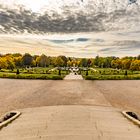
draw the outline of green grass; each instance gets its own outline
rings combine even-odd
[[[51,80],[63,80],[63,78],[69,73],[66,71],[61,71],[61,75],[59,75],[59,71],[58,70],[50,71],[48,71],[52,68],[33,68],[29,69],[19,69],[20,73],[20,74],[17,75],[17,73],[16,75],[17,69],[12,70],[14,71],[6,69],[2,69],[0,72],[0,78],[4,78],[19,79],[36,79]]]
[[[127,74],[126,76],[125,73],[126,70],[119,70],[108,68],[96,68],[94,69],[98,71],[89,70],[88,72],[88,76],[86,76],[86,72],[82,72],[82,76],[87,80],[135,80],[140,79],[140,71],[135,71],[127,70]]]
[[[27,73],[36,74],[40,74],[43,73],[41,74],[46,73],[52,68],[46,68],[36,67],[34,68],[27,69],[23,68],[19,68],[19,71],[22,73]],[[13,71],[9,69],[2,69],[1,72],[15,73],[16,73],[17,69],[14,69]]]
[[[4,78],[17,79],[36,79],[51,80],[63,80],[64,77],[62,76],[50,74],[20,74],[18,75],[14,73],[6,73],[0,72],[0,78]]]

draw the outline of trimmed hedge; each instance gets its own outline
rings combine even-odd
[[[102,75],[100,76],[85,76],[85,79],[88,80],[140,80],[140,75],[130,75],[126,76],[120,75]]]
[[[5,74],[0,74],[0,78],[4,78],[17,79],[35,79],[50,80],[63,80],[63,76],[55,75],[49,75],[43,74],[45,75],[39,74],[17,74],[19,75],[8,73],[3,73]]]

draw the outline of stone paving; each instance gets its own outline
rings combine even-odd
[[[139,80],[109,81],[97,81],[75,80],[67,80],[57,81],[47,80],[49,81],[41,80],[20,80],[0,79],[0,113],[4,113],[11,110],[17,110],[22,112],[22,115],[14,121],[5,127],[0,130],[0,140],[86,140],[140,140],[140,128],[124,117],[119,111],[127,109],[134,111],[139,112],[140,104],[139,99],[140,101],[139,90],[140,92]],[[28,108],[30,109],[23,109]]]
[[[63,79],[66,80],[83,80],[83,77],[82,76],[77,74],[78,73],[70,73],[69,75],[65,75],[67,76]]]
[[[23,114],[13,122],[6,127],[4,128],[0,131],[0,140],[140,140],[140,129],[139,127],[135,125],[121,114],[119,110],[111,107],[89,106],[54,106],[50,107],[32,108],[28,109],[20,110]]]

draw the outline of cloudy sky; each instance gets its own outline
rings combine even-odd
[[[52,0],[5,0],[0,0],[0,3],[6,6],[12,7],[11,6],[13,7],[20,4],[24,5],[26,8],[32,9],[32,11],[36,12],[40,12],[43,7],[46,6],[51,5],[51,6],[55,4],[55,2],[53,2],[53,4],[52,5]],[[53,0],[53,1],[59,1],[57,0]]]
[[[83,2],[80,0],[0,0],[0,53],[14,53],[18,52],[20,53],[43,54],[55,56],[58,55],[62,55],[78,57],[95,57],[96,55],[105,56],[137,56],[140,52],[140,11],[139,7],[140,3],[139,0],[137,2],[137,4],[128,5],[130,1],[126,0],[122,1],[123,0],[83,0]],[[28,12],[23,10],[24,9],[31,9],[32,11]],[[22,10],[18,7],[22,7]]]
[[[13,7],[20,5],[24,5],[25,7],[30,9],[34,12],[42,12],[43,8],[47,7],[48,9],[53,8],[51,9],[55,8],[55,10],[61,10],[60,6],[65,5],[63,4],[69,5],[74,4],[78,4],[82,3],[81,0],[0,0],[0,2],[2,5],[10,7],[10,8]]]

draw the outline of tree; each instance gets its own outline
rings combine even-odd
[[[80,65],[83,67],[87,67],[88,65],[88,60],[86,58],[82,58],[80,62]]]
[[[122,60],[120,59],[115,59],[117,60],[112,60],[111,64],[112,68],[122,69]]]
[[[43,67],[49,66],[50,64],[50,60],[46,55],[42,54],[42,55],[38,57],[36,61],[37,61],[38,66]]]
[[[68,67],[72,66],[72,64],[70,60],[68,62],[67,60],[67,65]]]
[[[18,56],[20,57],[14,57],[14,60],[16,67],[22,67],[22,56]]]
[[[90,67],[92,63],[91,59],[88,59],[87,62],[87,66]]]
[[[67,65],[67,61],[68,61],[66,56],[58,56],[63,60],[64,64],[65,68]]]
[[[31,66],[32,64],[33,58],[30,54],[26,53],[27,54],[24,54],[22,58],[22,62],[24,66]]]
[[[12,72],[15,67],[15,63],[14,60],[12,56],[8,55],[7,57],[6,55],[6,59],[8,67],[7,68],[12,70]]]
[[[137,59],[140,60],[140,55],[139,56],[138,54]]]
[[[22,54],[19,53],[15,53],[11,55],[15,58],[16,57],[22,57]]]
[[[133,60],[130,67],[131,70],[140,70],[140,60]]]
[[[76,62],[76,66],[80,66],[80,60],[77,60]]]
[[[2,57],[0,57],[0,70],[3,69],[7,69],[8,66],[6,58]]]
[[[35,66],[37,67],[38,65],[37,59],[39,58],[39,55],[34,55],[33,58]]]
[[[99,60],[99,56],[96,56],[94,61],[94,65],[98,66]]]
[[[56,57],[49,57],[50,63],[50,65],[55,66],[56,66],[55,61],[56,61]]]
[[[131,61],[130,59],[124,59],[126,60],[122,60],[122,69],[128,69],[126,70],[130,69]]]
[[[64,62],[61,57],[57,57],[55,60],[55,65],[59,67],[64,66]]]

